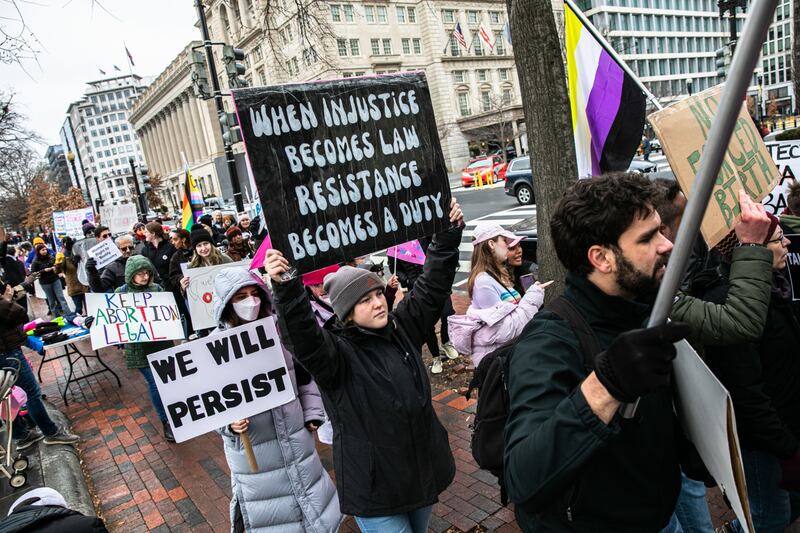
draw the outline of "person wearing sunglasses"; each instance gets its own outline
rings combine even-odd
[[[125,284],[125,267],[129,257],[133,256],[134,250],[134,245],[133,238],[129,235],[125,234],[118,237],[115,242],[122,255],[111,263],[102,269],[98,270],[94,258],[89,258],[86,262],[86,268],[89,280],[89,286],[92,292],[99,293],[112,292],[118,288]],[[98,235],[99,241],[102,235]]]

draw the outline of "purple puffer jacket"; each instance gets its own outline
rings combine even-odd
[[[517,338],[527,324],[542,306],[545,290],[537,286],[531,286],[518,304],[500,301],[490,308],[478,309],[471,305],[465,315],[453,315],[448,318],[448,332],[451,341],[458,352],[464,354],[470,354],[475,369],[484,356],[501,346]]]

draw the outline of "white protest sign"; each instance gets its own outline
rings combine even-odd
[[[119,204],[121,205],[102,206],[100,209],[100,219],[102,224],[108,227],[113,234],[129,232],[138,221],[136,205],[132,204]]]
[[[92,247],[88,251],[89,256],[95,259],[96,263],[96,267],[98,270],[105,267],[116,259],[122,256],[121,252],[112,239],[109,238]]]
[[[779,141],[766,143],[766,147],[778,168],[780,177],[778,184],[761,202],[766,206],[767,211],[777,216],[783,213],[787,205],[787,196],[789,184],[794,180],[800,179],[800,140],[794,140],[790,141]]]
[[[95,318],[90,328],[93,349],[99,349],[106,346],[120,344],[183,339],[184,335],[180,314],[172,292],[127,292],[125,293],[86,293],[87,314]]]
[[[214,321],[213,313],[215,296],[214,291],[214,280],[219,271],[226,268],[237,267],[249,269],[250,260],[205,267],[187,268],[184,273],[190,280],[186,292],[188,307],[193,327],[197,330],[211,328],[219,325]]]
[[[676,342],[677,356],[673,364],[679,413],[685,429],[690,439],[696,448],[709,472],[716,481],[719,488],[727,497],[745,532],[753,532],[753,527],[750,512],[732,401],[728,392],[686,341]]]
[[[54,228],[54,232],[59,239],[65,236],[69,236],[74,239],[78,240],[84,237],[82,226],[82,221],[86,220],[92,223],[94,222],[94,211],[89,207],[84,208],[60,212],[53,212]]]
[[[231,329],[150,355],[148,359],[176,441],[181,442],[287,403],[295,399],[295,392],[280,343],[273,316]]]

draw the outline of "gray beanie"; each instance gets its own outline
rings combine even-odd
[[[343,265],[338,271],[325,276],[323,286],[330,299],[334,312],[340,320],[344,321],[361,298],[369,292],[376,289],[385,287],[385,282],[376,274],[367,270]]]

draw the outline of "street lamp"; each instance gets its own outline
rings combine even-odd
[[[688,77],[685,81],[686,86],[689,98],[690,97],[691,97],[693,93],[692,91],[693,87],[693,79]]]
[[[757,122],[761,127],[761,121],[763,114],[762,106],[763,94],[763,75],[757,75],[757,80],[758,88],[756,98],[756,118]]]

